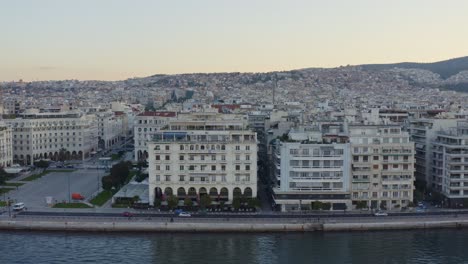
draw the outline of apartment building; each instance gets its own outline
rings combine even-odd
[[[85,115],[80,112],[38,113],[40,112],[31,110],[26,113],[20,114],[18,118],[5,120],[6,123],[12,127],[13,159],[15,163],[26,164],[33,164],[34,160],[45,159],[58,160],[60,151],[64,150],[65,159],[83,159],[87,157],[97,150],[97,127],[94,115]]]
[[[280,180],[280,186],[274,190],[275,204],[281,206],[281,211],[309,210],[312,202],[319,201],[323,203],[330,203],[332,210],[344,210],[351,207],[350,190],[350,147],[349,143],[316,143],[306,140],[298,142],[279,142],[279,148],[274,148],[274,165],[277,176]]]
[[[351,191],[352,193],[351,198],[355,207],[365,207],[387,209],[396,209],[408,206],[413,199],[414,179],[414,143],[409,141],[409,134],[403,131],[399,125],[349,125],[349,131],[351,146]]]
[[[181,114],[174,120],[170,121],[167,128],[156,132],[152,141],[148,143],[149,163],[149,200],[152,205],[156,199],[164,200],[168,195],[176,195],[180,201],[188,197],[195,201],[204,195],[210,195],[213,201],[219,202],[224,201],[228,203],[237,197],[257,197],[257,142],[256,133],[247,129],[247,123],[243,116],[237,115],[222,115],[213,112],[203,113]]]
[[[437,132],[445,128],[455,127],[459,121],[463,119],[447,118],[422,118],[420,119],[414,119],[410,121],[410,129],[411,141],[415,142],[415,178],[419,181],[423,182],[428,188],[435,188],[437,184],[433,183],[432,170],[432,156],[433,142],[435,142]]]
[[[147,111],[140,114],[136,116],[134,123],[134,138],[135,154],[134,156],[136,161],[140,160],[144,160],[148,158],[148,142],[151,141],[156,133],[168,125],[170,120],[174,119],[177,115],[177,112],[152,111]]]
[[[97,122],[99,149],[107,149],[111,147],[121,141],[121,137],[123,137],[126,133],[124,122],[124,115],[119,114],[115,114],[113,111],[109,110],[102,110],[95,112]]]
[[[3,122],[0,122],[0,167],[3,167],[2,168],[11,166],[13,163],[12,140],[12,131],[11,127],[7,125]]]
[[[458,207],[463,204],[464,200],[468,198],[468,121],[458,121],[456,127],[443,129],[437,132],[435,140],[432,143],[432,182],[435,190],[439,192],[447,198],[448,205],[452,207]]]

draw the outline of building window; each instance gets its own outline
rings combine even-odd
[[[376,161],[380,160],[379,159],[379,156],[373,156],[373,160]]]
[[[225,171],[226,170],[226,166],[224,165],[222,165],[221,168],[222,171]]]
[[[250,150],[250,146],[246,146],[246,150],[249,151]]]
[[[160,155],[157,155],[155,156],[156,160],[160,160]]]
[[[165,148],[165,150],[170,150],[170,146],[168,145],[166,145]]]
[[[236,165],[235,169],[237,170],[235,171],[240,171],[240,165]]]
[[[240,181],[240,175],[236,175],[235,177],[235,181],[238,182]]]
[[[226,160],[226,156],[224,155],[222,155],[221,158],[222,161],[225,161]]]
[[[211,176],[211,180],[212,182],[216,182],[216,176]]]
[[[180,145],[180,150],[184,150],[184,145]]]
[[[181,182],[185,181],[185,176],[184,175],[180,175],[179,178],[180,183]]]
[[[203,155],[201,155],[200,158],[203,162],[205,160],[205,156]]]
[[[170,160],[170,156],[168,155],[166,155],[165,158],[165,160]]]
[[[240,146],[236,145],[238,146],[235,146],[235,150],[238,150],[236,151],[240,150]]]
[[[160,150],[160,145],[156,145],[155,148],[155,150]]]
[[[250,169],[250,165],[246,165],[245,168],[246,171],[249,171]]]
[[[156,170],[159,171],[160,169],[160,165],[156,165]]]
[[[184,166],[182,164],[180,167],[180,171],[183,171],[184,170]]]
[[[250,155],[246,155],[246,160],[250,161],[248,160],[250,160]]]
[[[216,156],[214,155],[212,155],[211,158],[212,161],[215,161],[216,160]]]
[[[216,166],[214,165],[212,165],[211,168],[212,171],[216,171]]]
[[[182,154],[180,157],[179,155],[179,160],[182,161],[184,160],[184,156]]]
[[[240,155],[236,155],[235,157],[237,162],[238,161],[240,160]]]
[[[170,170],[170,166],[168,165],[166,165],[165,168],[166,171],[169,171]]]
[[[171,176],[169,175],[165,175],[165,181],[171,181]]]
[[[160,175],[156,175],[156,181],[158,181],[159,183],[160,179]]]

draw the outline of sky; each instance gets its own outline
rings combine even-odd
[[[0,0],[0,81],[9,81],[22,79],[27,81],[72,79],[87,80],[116,80],[160,74],[203,72],[261,72],[316,67],[336,67],[342,65],[412,61],[417,62],[430,62],[468,55],[468,0],[460,0],[279,0],[116,0]]]

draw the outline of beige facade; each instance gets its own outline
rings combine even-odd
[[[401,126],[387,125],[349,125],[351,148],[351,198],[355,207],[363,203],[368,207],[378,209],[397,209],[406,207],[413,201],[414,179],[414,143],[409,141],[409,134],[401,130]]]
[[[155,199],[163,200],[168,195],[175,195],[181,200],[187,197],[195,200],[204,195],[210,195],[213,201],[231,201],[236,197],[257,197],[257,142],[255,132],[246,129],[246,123],[242,118],[224,119],[227,115],[222,118],[217,114],[210,113],[206,115],[200,114],[185,115],[169,123],[168,129],[157,132],[152,142],[148,143],[149,179],[150,204],[153,204]]]

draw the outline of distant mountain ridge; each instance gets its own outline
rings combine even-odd
[[[400,63],[386,64],[369,64],[359,65],[365,70],[386,70],[394,68],[413,69],[420,69],[427,70],[440,75],[442,79],[446,79],[463,71],[468,71],[468,56],[466,56],[437,62],[427,63],[404,62]]]

